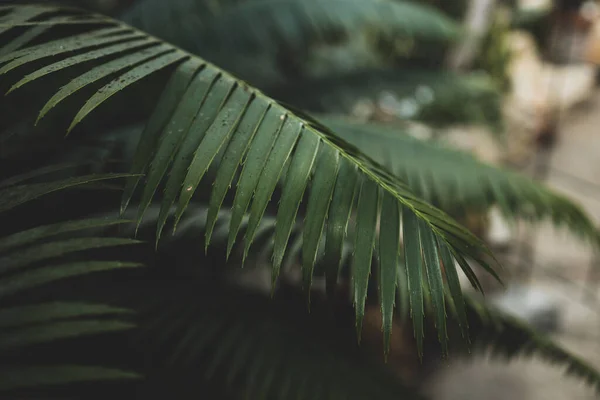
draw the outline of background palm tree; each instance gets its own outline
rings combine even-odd
[[[0,86],[11,94],[2,103],[2,176],[8,180],[0,201],[12,214],[2,231],[0,272],[44,261],[46,255],[61,261],[51,270],[66,281],[8,275],[1,283],[36,281],[36,290],[19,293],[8,306],[53,300],[103,303],[74,313],[65,303],[52,306],[59,318],[137,311],[135,330],[61,343],[30,353],[44,365],[64,363],[71,352],[85,364],[116,366],[96,378],[132,378],[132,370],[144,376],[143,380],[48,387],[38,385],[78,381],[77,370],[53,367],[52,381],[2,375],[9,396],[103,396],[116,393],[132,396],[190,398],[205,394],[220,398],[306,398],[419,398],[401,367],[425,357],[465,350],[465,338],[506,355],[532,351],[570,366],[570,371],[598,386],[597,372],[530,328],[462,293],[457,270],[462,270],[475,288],[482,289],[470,261],[495,276],[495,259],[485,243],[453,219],[497,204],[509,218],[550,219],[597,246],[599,233],[577,205],[525,177],[483,164],[464,154],[407,136],[402,128],[355,121],[329,114],[349,113],[357,96],[376,97],[382,88],[411,98],[399,106],[398,116],[439,127],[454,122],[474,121],[501,127],[499,77],[445,71],[440,66],[453,40],[461,37],[460,25],[441,11],[418,2],[392,1],[308,0],[225,2],[144,0],[119,17],[142,31],[105,16],[71,8],[42,5],[12,5],[0,7]],[[131,327],[127,324],[101,320],[93,331],[62,325],[38,328],[67,337]],[[269,271],[272,292],[248,288],[242,281],[241,265],[252,272]],[[67,196],[45,196],[32,207],[11,209],[23,201],[61,188],[96,181]],[[26,230],[30,247],[8,252],[16,231]],[[63,271],[74,256],[78,275],[106,268],[106,273],[74,277]],[[34,246],[32,240],[46,239],[48,228],[65,239]],[[122,194],[120,186],[99,184],[109,177],[128,177]],[[103,247],[90,261],[80,251]],[[4,363],[9,372],[23,353]],[[30,309],[19,309],[16,318],[23,319]],[[134,249],[115,247],[121,244],[135,244]],[[134,234],[147,244],[133,242]],[[322,291],[313,281],[326,283]],[[391,363],[381,363],[384,353]]]

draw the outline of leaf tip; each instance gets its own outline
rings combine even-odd
[[[356,327],[356,329],[357,341],[359,345],[361,342],[362,337],[363,317],[364,316],[359,313],[357,313],[356,318],[356,323],[355,321]]]
[[[37,126],[40,121],[45,115],[45,113],[43,109],[38,115],[34,123],[34,126]]]
[[[8,91],[6,91],[4,95],[7,96],[18,88],[18,87],[16,84],[10,87]]]
[[[66,137],[68,136],[78,123],[78,121],[74,120],[70,125],[67,130],[65,136]]]

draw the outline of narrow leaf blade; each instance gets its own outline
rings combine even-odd
[[[83,106],[74,118],[67,130],[68,133],[92,111],[113,95],[140,80],[167,67],[190,56],[180,51],[167,50],[167,53],[135,67],[111,82],[99,89]]]
[[[268,111],[260,125],[247,153],[242,171],[239,179],[232,209],[232,216],[230,226],[227,249],[227,254],[229,255],[237,237],[242,221],[261,175],[268,156],[285,119],[285,115],[281,110],[271,107]]]
[[[287,119],[282,127],[278,137],[268,158],[256,188],[255,194],[251,208],[249,224],[245,235],[244,260],[247,255],[257,229],[262,218],[267,205],[278,182],[283,168],[291,153],[303,129],[303,124],[293,120]]]
[[[145,172],[146,168],[153,156],[163,128],[168,122],[177,105],[184,94],[193,77],[202,64],[197,59],[190,59],[180,64],[175,70],[171,76],[159,98],[153,113],[148,121],[142,134],[134,155],[131,170],[133,174],[141,174]],[[141,178],[138,176],[128,180],[125,187],[121,203],[121,214],[125,211]]]
[[[25,325],[42,323],[54,320],[105,315],[113,315],[132,314],[131,310],[99,304],[93,304],[66,302],[54,302],[31,305],[11,307],[6,307],[0,310],[0,328],[12,328]]]
[[[414,331],[419,357],[422,357],[423,347],[424,325],[423,327],[424,312],[422,278],[422,268],[421,245],[419,237],[419,226],[417,216],[409,209],[405,206],[402,211],[403,231],[403,235],[405,254],[405,267],[407,270],[408,283],[411,311],[411,316],[413,321]]]
[[[216,175],[209,205],[206,228],[206,247],[210,244],[212,233],[222,204],[226,194],[230,188],[238,168],[242,162],[243,157],[247,151],[250,143],[253,139],[265,115],[267,108],[261,101],[253,101],[249,106],[240,122],[238,127],[227,148]]]
[[[130,177],[132,174],[103,174],[101,175],[91,175],[76,177],[54,182],[13,186],[7,188],[0,191],[0,212],[6,211],[24,203],[34,200],[42,196],[61,190],[100,181],[125,177]]]
[[[86,250],[108,247],[129,245],[141,243],[140,241],[124,238],[92,237],[84,237],[51,242],[29,247],[25,249],[10,253],[4,257],[0,258],[0,274],[6,273],[29,265],[37,262],[66,255],[75,252]]]
[[[420,236],[425,262],[431,298],[436,316],[435,324],[438,331],[438,338],[442,346],[443,355],[447,354],[447,334],[446,321],[445,294],[439,254],[436,238],[431,230],[423,221],[419,221],[420,225]]]
[[[400,217],[398,205],[396,201],[390,196],[384,193],[382,204],[382,208],[380,220],[379,243],[379,288],[382,316],[383,320],[384,348],[385,355],[389,352],[396,292],[399,250],[400,246]]]
[[[28,387],[68,384],[82,382],[138,379],[142,378],[139,374],[116,369],[79,365],[54,365],[50,366],[12,366],[9,368],[0,369],[0,390],[5,391]]]
[[[362,185],[360,192],[357,209],[357,217],[354,255],[352,267],[352,275],[353,297],[354,303],[356,310],[356,326],[359,341],[361,337],[362,324],[366,299],[367,295],[368,283],[371,271],[371,264],[375,242],[380,203],[380,190],[375,183],[370,180],[365,180]]]
[[[340,161],[339,174],[335,187],[331,203],[327,227],[324,260],[326,271],[326,277],[327,293],[332,296],[337,281],[342,261],[342,251],[347,229],[350,219],[355,196],[357,189],[357,182],[358,174],[355,167],[343,157]]]
[[[98,272],[124,268],[138,268],[143,266],[143,264],[129,262],[107,261],[89,261],[87,262],[79,262],[57,265],[45,268],[38,268],[22,272],[18,274],[3,278],[3,283],[0,287],[0,298],[12,295],[19,292],[63,279]]]
[[[273,282],[277,279],[294,222],[295,222],[298,209],[306,187],[308,183],[310,174],[319,148],[319,139],[315,136],[308,133],[302,133],[287,174],[278,211],[274,242],[273,267]]]
[[[309,294],[312,281],[312,277],[316,260],[317,253],[335,185],[338,175],[340,161],[339,154],[336,150],[328,146],[322,146],[319,151],[318,160],[314,171],[318,171],[313,177],[309,197],[304,225],[302,255],[303,287]]]
[[[179,198],[178,207],[175,216],[175,224],[180,219],[201,180],[221,148],[226,145],[249,104],[252,98],[248,92],[242,88],[238,87],[229,97],[219,112],[211,126],[205,133],[201,142],[195,151],[181,190]]]

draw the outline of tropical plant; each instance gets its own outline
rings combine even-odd
[[[365,356],[358,342],[366,312],[380,309],[385,355],[393,345],[399,322],[411,316],[418,356],[424,349],[447,351],[449,331],[493,343],[503,352],[533,351],[570,365],[572,372],[598,385],[600,378],[594,370],[535,332],[494,311],[475,300],[464,301],[457,270],[461,268],[475,288],[481,287],[468,261],[472,260],[496,277],[496,261],[485,243],[436,206],[456,215],[457,210],[499,204],[510,217],[550,218],[597,244],[597,232],[583,212],[566,199],[517,175],[496,169],[428,143],[416,142],[377,125],[362,125],[298,111],[298,98],[286,106],[188,50],[249,74],[244,77],[270,93],[298,79],[317,79],[319,74],[253,77],[234,56],[238,45],[252,42],[259,57],[277,57],[282,48],[308,54],[310,45],[332,42],[353,32],[388,46],[401,34],[423,45],[408,61],[394,52],[349,66],[351,74],[368,68],[429,64],[434,49],[446,47],[456,25],[434,9],[412,2],[331,0],[331,4],[315,0],[263,1],[218,3],[222,10],[208,1],[159,2],[147,0],[131,11],[125,19],[176,42],[182,33],[194,32],[199,42],[178,42],[182,49],[108,17],[72,8],[41,5],[0,6],[0,86],[9,93],[2,103],[1,162],[10,171],[39,162],[43,171],[55,171],[54,163],[67,160],[94,164],[93,174],[69,179],[59,170],[59,184],[28,182],[0,194],[0,205],[77,182],[98,181],[128,168],[129,174],[121,200],[120,214],[133,213],[135,224],[114,232],[115,220],[101,224],[97,214],[117,214],[113,194],[99,197],[80,192],[71,200],[44,203],[44,212],[24,212],[32,230],[21,236],[4,236],[0,244],[42,238],[55,228],[39,227],[49,213],[65,234],[95,228],[92,236],[42,244],[16,259],[1,258],[3,264],[39,262],[46,254],[65,262],[65,250],[129,243],[134,234],[156,244],[134,252],[115,249],[98,253],[107,258],[133,261],[105,262],[109,275],[79,277],[76,285],[53,283],[46,294],[61,293],[72,299],[106,303],[116,308],[86,308],[88,314],[113,313],[124,308],[138,312],[138,328],[110,338],[110,348],[130,350],[99,352],[123,369],[138,371],[146,377],[141,383],[121,383],[107,388],[129,396],[186,398],[209,392],[214,398],[287,398],[376,398],[419,397],[412,389]],[[240,264],[260,271],[269,266],[273,300],[265,292],[249,293],[239,285]],[[399,160],[396,152],[410,149],[440,162],[419,163],[420,157]],[[142,263],[150,266],[134,274],[114,268]],[[260,11],[270,10],[262,26],[247,23]],[[324,276],[329,299],[311,283]],[[195,7],[212,12],[210,20],[199,18]],[[71,308],[58,305],[56,315],[72,315]],[[339,68],[325,68],[322,75],[333,79]],[[106,391],[87,391],[85,397],[106,397]],[[379,49],[367,40],[368,46],[350,52]],[[311,299],[312,314],[305,313],[307,298]],[[111,322],[101,321],[102,330],[111,330]],[[427,121],[438,117],[432,106]],[[300,285],[293,278],[300,271]]]
[[[95,249],[127,245],[138,242],[132,239],[89,236],[87,231],[125,222],[113,219],[103,218],[99,219],[84,219],[39,226],[2,236],[0,240],[0,323],[0,352],[2,359],[0,366],[0,393],[6,394],[17,389],[90,381],[117,380],[139,378],[138,374],[104,366],[57,362],[69,357],[55,357],[50,363],[40,355],[40,345],[77,337],[132,329],[134,325],[122,317],[131,314],[131,310],[99,304],[56,300],[36,301],[36,288],[69,278],[105,271],[140,266],[136,263],[97,260],[88,255],[69,259],[73,254]],[[35,200],[51,193],[108,179],[113,179],[120,175],[109,175],[81,176],[69,179],[38,183],[30,182],[37,177],[52,175],[53,170],[60,170],[60,165],[42,170],[36,170],[0,181],[0,209],[3,225],[10,225],[13,229],[23,224],[14,220],[20,216],[13,210],[34,201],[34,211],[40,204],[35,205]]]

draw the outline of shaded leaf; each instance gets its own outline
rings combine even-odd
[[[18,348],[51,341],[76,337],[87,335],[132,329],[134,325],[126,322],[115,320],[83,320],[79,321],[50,322],[42,326],[38,326],[13,329],[0,333],[0,351],[13,350]]]
[[[58,235],[70,232],[96,228],[106,227],[131,222],[131,221],[122,220],[106,217],[105,218],[89,219],[74,221],[61,222],[56,224],[36,227],[31,229],[6,236],[0,238],[0,253],[15,247],[26,245],[39,240]]]
[[[143,264],[112,261],[87,261],[66,264],[54,265],[49,267],[30,270],[2,279],[2,285],[0,288],[0,298],[14,294],[26,289],[28,289],[67,278],[84,275],[89,273],[113,270],[123,268],[132,268],[141,267]]]
[[[140,241],[124,238],[90,237],[83,237],[51,242],[30,247],[26,249],[17,251],[0,258],[0,275],[37,262],[43,261],[75,252],[98,248],[128,245],[140,243]]]
[[[107,315],[130,314],[132,310],[103,305],[62,302],[56,302],[52,303],[48,303],[6,308],[0,309],[0,328],[12,328],[24,325],[44,323],[54,320],[81,317],[87,317],[101,315]]]
[[[0,212],[3,212],[22,204],[38,198],[44,195],[64,189],[78,186],[100,181],[131,176],[131,174],[99,174],[95,175],[81,176],[53,182],[32,184],[13,186],[0,190]]]
[[[81,382],[122,380],[133,379],[141,379],[141,376],[135,373],[109,368],[78,365],[57,365],[53,366],[12,366],[7,369],[4,368],[0,369],[0,390],[5,391],[26,387],[52,385],[57,385]]]

